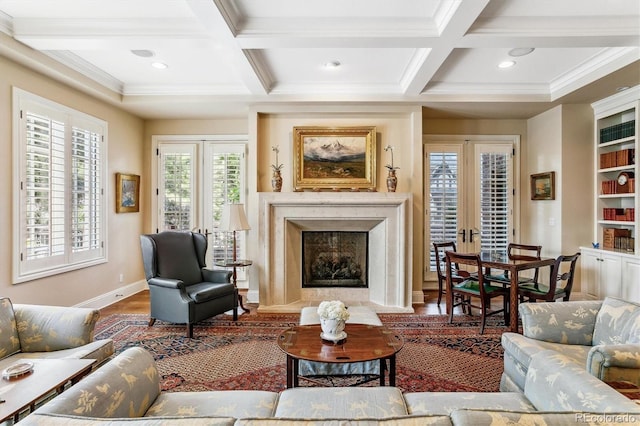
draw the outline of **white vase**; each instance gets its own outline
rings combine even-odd
[[[346,338],[346,333],[344,332],[345,324],[345,320],[340,319],[324,318],[320,318],[320,323],[322,331],[321,337],[326,340],[333,341],[338,341]]]

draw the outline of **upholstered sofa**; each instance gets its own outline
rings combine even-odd
[[[94,368],[108,360],[114,354],[114,348],[112,339],[94,340],[94,329],[99,316],[99,311],[91,308],[83,308],[20,304],[12,304],[9,298],[0,298],[0,362],[2,366],[9,366],[20,359],[31,358],[72,358],[95,359]]]
[[[525,303],[520,306],[520,313],[522,320],[523,334],[507,333],[502,334],[502,345],[504,349],[504,371],[501,379],[500,390],[524,392],[528,370],[533,356],[541,351],[554,350],[561,353],[594,376],[605,382],[630,382],[640,385],[640,305],[619,299],[610,297],[602,301],[584,301]]]
[[[150,353],[140,347],[131,347],[94,372],[26,417],[20,425],[133,425],[276,425],[453,425],[538,424],[595,424],[611,424],[612,420],[632,423],[640,421],[640,406],[591,375],[564,355],[551,351],[544,351],[532,357],[523,394],[517,392],[475,393],[449,393],[435,392],[403,393],[396,387],[325,388],[307,387],[288,389],[279,393],[253,390],[189,392],[161,392],[158,371]]]

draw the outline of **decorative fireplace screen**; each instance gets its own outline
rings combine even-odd
[[[324,231],[302,231],[302,257],[303,261],[302,282],[302,287],[368,287],[368,232]]]

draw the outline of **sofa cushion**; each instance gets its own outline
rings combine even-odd
[[[21,348],[22,352],[47,352],[79,347],[93,341],[95,325],[100,317],[98,309],[70,307],[15,304],[14,309]]]
[[[139,347],[133,347],[124,351],[110,361],[52,400],[38,409],[37,413],[68,414],[89,417],[107,418],[130,417],[142,417],[153,403],[160,393],[160,384],[158,372],[153,358],[149,352]]]
[[[575,302],[560,302],[524,303],[519,306],[519,312],[522,319],[523,329],[523,335],[537,340],[558,343],[562,343],[566,345],[586,345],[591,346],[597,314],[603,301],[577,301]]]
[[[625,425],[636,424],[640,419],[639,415],[626,413],[608,414],[582,412],[576,413],[542,412],[512,412],[492,410],[456,410],[451,415],[452,424],[459,425],[490,426],[511,425],[549,425],[558,426],[593,425]]]
[[[243,390],[228,390],[226,391],[184,392],[165,392],[160,394],[145,414],[146,417],[169,416],[202,416],[225,417],[269,417],[273,416],[278,398],[278,393],[265,391]]]
[[[333,387],[331,388],[295,388],[282,391],[276,408],[275,417],[284,418],[305,418],[309,419],[342,418],[358,419],[375,418],[381,419],[398,416],[407,415],[407,410],[402,393],[398,388],[390,387],[363,387],[359,388],[341,387]]]
[[[333,426],[452,426],[449,416],[416,416],[414,417],[402,417],[383,419],[340,419],[336,418],[318,419],[306,419],[302,418],[294,419],[273,419],[247,418],[239,419],[234,426]]]
[[[20,351],[20,343],[13,307],[9,298],[0,298],[0,359],[7,357]]]
[[[421,415],[425,414],[434,415],[448,415],[457,409],[491,409],[521,411],[535,411],[535,407],[520,393],[512,392],[488,393],[470,392],[416,392],[414,393],[404,393],[405,401],[410,415]]]
[[[608,297],[603,301],[602,306],[597,315],[593,339],[593,345],[610,344],[640,343],[640,305],[612,297]]]
[[[19,422],[21,426],[128,426],[233,426],[237,420],[232,417],[225,418],[211,417],[173,417],[169,416],[161,418],[149,418],[145,417],[129,418],[111,418],[107,419],[77,416],[34,413],[29,415]]]
[[[542,351],[532,357],[527,373],[524,391],[526,397],[539,411],[594,412],[619,412],[640,413],[640,406],[630,401],[605,383],[588,373],[585,369],[583,364],[577,364],[570,358],[560,353],[553,351]]]

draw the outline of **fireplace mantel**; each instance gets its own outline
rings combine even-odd
[[[412,287],[411,279],[412,263],[412,213],[412,195],[407,193],[345,192],[292,192],[288,193],[259,193],[259,241],[264,250],[256,261],[259,273],[259,312],[298,312],[304,306],[317,305],[321,300],[339,299],[350,305],[365,305],[373,307],[377,312],[414,312],[411,305]],[[369,288],[301,288],[301,234],[302,230],[335,231],[369,231]]]

